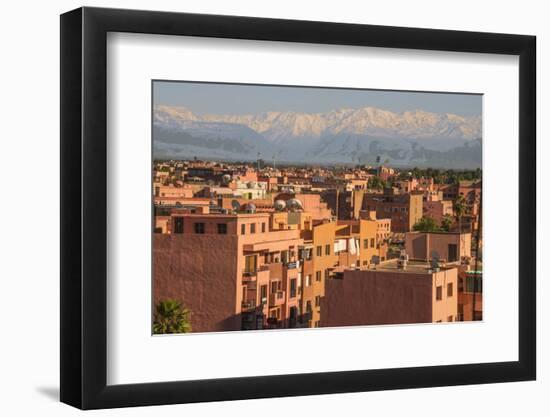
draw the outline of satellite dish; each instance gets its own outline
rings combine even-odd
[[[287,207],[290,209],[302,209],[303,207],[301,201],[297,199],[293,198],[294,199],[289,199],[286,203]]]
[[[231,176],[228,174],[224,174],[222,177],[223,182],[225,183],[229,183],[231,180]]]
[[[237,200],[233,200],[232,199],[231,204],[233,211],[237,212],[239,211],[241,206],[239,202]]]
[[[283,200],[276,200],[274,204],[274,208],[279,211],[280,211],[284,210],[286,206],[286,202]]]
[[[247,203],[245,206],[245,211],[248,213],[252,214],[256,212],[256,205],[252,203]]]

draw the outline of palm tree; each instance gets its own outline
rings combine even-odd
[[[191,329],[190,319],[191,311],[183,307],[179,301],[170,299],[160,301],[156,306],[155,309],[153,328],[153,334],[190,333]]]
[[[462,231],[462,218],[466,212],[467,206],[466,202],[463,196],[458,196],[453,203],[453,208],[455,216],[458,222],[458,227],[460,234]]]

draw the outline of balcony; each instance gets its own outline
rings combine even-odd
[[[277,291],[277,292],[269,294],[269,306],[271,307],[283,305],[285,302],[285,291]]]
[[[300,267],[300,261],[298,260],[296,261],[292,261],[285,264],[287,268],[288,269],[290,270],[295,269],[299,269]]]
[[[242,311],[248,311],[253,310],[256,308],[256,304],[254,300],[246,300],[241,303],[241,307]]]
[[[245,283],[256,282],[257,276],[257,272],[255,271],[250,271],[244,270],[242,274],[242,279],[243,283]]]
[[[264,279],[269,276],[269,268],[267,265],[263,265],[261,266],[255,270],[243,270],[242,275],[243,279],[243,283],[246,283],[255,282],[259,279],[260,280]]]

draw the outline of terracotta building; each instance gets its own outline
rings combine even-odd
[[[191,312],[191,324],[194,332],[252,329],[271,327],[292,327],[298,316],[298,290],[300,275],[299,270],[298,247],[303,244],[299,230],[271,230],[269,213],[248,214],[172,214],[171,234],[153,234],[154,302],[170,298],[180,300]]]
[[[375,211],[377,218],[387,218],[391,219],[391,232],[403,233],[410,231],[415,224],[420,220],[423,214],[423,201],[422,192],[415,192],[400,194],[394,192],[390,190],[385,190],[384,194],[365,194],[362,209],[368,211]]]
[[[428,233],[422,232],[410,232],[405,234],[405,250],[410,259],[423,260],[431,260],[436,253],[440,260],[447,262],[458,262],[471,257],[471,233],[445,232],[432,232]]]
[[[374,269],[346,270],[336,278],[326,281],[325,296],[321,301],[322,314],[320,326],[325,327],[414,323],[447,322],[455,321],[457,317],[457,267],[433,270],[424,262],[409,262],[403,270],[396,261],[390,261],[379,265]]]
[[[462,321],[483,320],[483,290],[482,286],[483,282],[483,274],[481,270],[475,270],[471,266],[468,268],[461,268],[459,272],[458,285],[458,320]],[[481,265],[477,267],[481,269]]]
[[[453,217],[453,202],[450,200],[443,200],[439,198],[438,194],[428,194],[425,201],[423,203],[423,216],[433,218],[438,226],[441,226],[443,220],[446,216]]]

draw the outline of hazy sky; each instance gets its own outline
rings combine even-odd
[[[475,94],[458,94],[370,90],[268,86],[233,84],[178,82],[155,81],[153,87],[154,105],[184,106],[197,114],[211,113],[216,114],[253,114],[268,111],[294,111],[310,113],[324,112],[344,108],[356,108],[371,106],[397,112],[412,110],[421,110],[440,113],[452,113],[464,116],[480,116],[482,111],[482,96]]]

